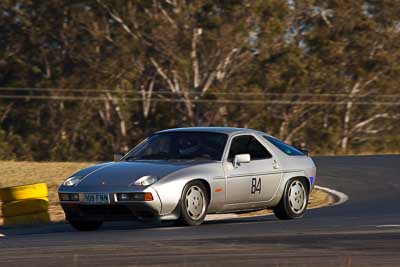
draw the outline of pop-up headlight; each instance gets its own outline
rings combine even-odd
[[[153,184],[158,181],[158,178],[154,176],[149,175],[145,175],[147,176],[144,176],[137,180],[134,184],[137,186],[148,186],[152,184]]]
[[[73,176],[75,177],[71,177],[65,180],[63,184],[65,186],[76,186],[83,178],[83,176]]]

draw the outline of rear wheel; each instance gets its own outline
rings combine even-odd
[[[180,204],[181,214],[178,222],[183,225],[194,226],[199,225],[203,222],[205,217],[207,213],[208,203],[209,202],[208,198],[207,191],[203,183],[199,181],[194,181],[187,184],[184,189],[181,197]]]
[[[304,214],[306,210],[308,202],[308,192],[304,183],[303,179],[298,178],[294,178],[287,183],[284,192],[280,201],[278,205],[273,209],[274,213],[278,218],[283,220],[301,218]]]
[[[76,229],[80,231],[93,231],[98,229],[103,223],[102,221],[94,221],[76,220],[70,220],[69,223]]]

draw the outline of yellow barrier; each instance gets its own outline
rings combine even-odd
[[[26,185],[4,188],[0,189],[0,200],[6,203],[12,201],[28,199],[37,198],[47,197],[48,196],[48,192],[47,185],[44,183],[38,183],[36,184]]]
[[[49,206],[48,200],[47,196],[43,198],[37,199],[29,199],[9,202],[2,205],[2,213],[3,217],[10,217],[36,213],[47,211]]]
[[[28,224],[40,222],[49,222],[50,220],[48,209],[49,205],[48,198],[48,191],[46,183],[38,183],[36,184],[26,185],[4,188],[0,189],[0,199],[2,202],[2,215],[4,219],[4,224]]]
[[[8,224],[6,225],[13,224],[20,224],[18,225],[25,224],[29,224],[41,222],[48,222],[50,221],[50,217],[48,212],[46,210],[45,212],[30,214],[18,216],[8,217],[4,217],[4,224]]]

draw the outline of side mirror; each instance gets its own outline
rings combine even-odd
[[[239,155],[235,155],[233,163],[233,166],[236,167],[240,166],[241,163],[246,163],[250,162],[251,158],[250,159],[250,154],[237,154]]]
[[[114,156],[114,161],[116,162],[121,160],[124,156],[124,154],[122,153],[115,153]]]

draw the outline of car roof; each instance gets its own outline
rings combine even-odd
[[[230,135],[238,133],[255,133],[265,135],[269,135],[263,132],[251,129],[244,128],[224,127],[186,127],[184,128],[176,128],[163,130],[156,133],[156,134],[161,133],[182,132],[204,132],[221,133]]]

